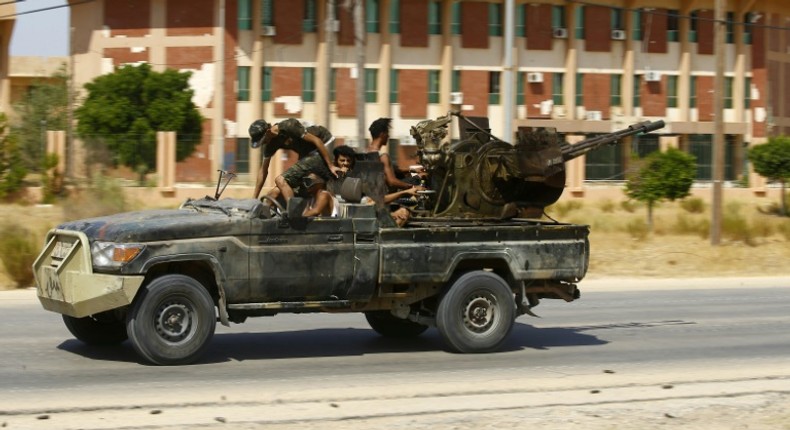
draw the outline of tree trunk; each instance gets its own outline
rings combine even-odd
[[[783,180],[779,183],[781,183],[781,193],[780,206],[781,204],[780,210],[780,214],[783,216],[787,216],[786,192],[786,181]]]
[[[653,208],[654,202],[648,200],[647,205],[648,216],[647,219],[647,225],[648,231],[652,232],[653,230]]]

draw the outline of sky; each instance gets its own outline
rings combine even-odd
[[[38,56],[42,57],[59,56],[68,56],[69,34],[68,30],[69,10],[68,6],[56,9],[43,11],[17,16],[11,41],[10,50],[10,56]],[[16,3],[17,14],[28,11],[33,11],[66,4],[67,0],[23,0]]]

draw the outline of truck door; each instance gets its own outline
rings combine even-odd
[[[352,220],[326,217],[304,218],[292,224],[279,218],[253,221],[253,226],[250,247],[250,277],[251,301],[340,299],[344,298],[352,282],[354,267],[354,238]]]

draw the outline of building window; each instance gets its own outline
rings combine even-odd
[[[611,74],[610,77],[610,94],[611,92],[610,101],[610,106],[622,106],[622,74]]]
[[[633,107],[636,108],[641,106],[641,75],[634,75],[634,80]]]
[[[667,40],[671,42],[679,42],[679,10],[667,10]]]
[[[265,102],[272,100],[272,71],[270,67],[263,67],[261,70],[261,101]]]
[[[377,69],[364,69],[364,75],[365,83],[364,81],[365,91],[365,99],[366,103],[373,103],[377,102]]]
[[[460,79],[461,71],[459,70],[454,70],[452,71],[451,80],[451,91],[454,92],[460,92]]]
[[[399,71],[396,69],[390,69],[390,93],[389,97],[390,103],[394,104],[399,102],[398,91],[399,93],[399,81],[398,83]]]
[[[379,33],[379,4],[378,0],[366,0],[365,8],[366,22],[366,31],[369,33]]]
[[[652,153],[660,150],[659,136],[651,133],[649,134],[640,134],[632,137],[632,154],[633,154],[640,158],[644,158]]]
[[[575,37],[578,39],[584,39],[584,5],[578,5],[575,10]]]
[[[503,36],[503,8],[501,3],[489,3],[489,30],[488,34],[491,36]]]
[[[695,76],[691,76],[690,78],[689,97],[690,95],[689,103],[689,107],[692,108],[696,108],[697,106],[697,100],[696,89],[697,77]]]
[[[437,35],[442,34],[442,24],[441,7],[442,9],[441,1],[436,0],[432,0],[428,2],[428,34],[432,34]]]
[[[690,29],[688,37],[688,42],[697,42],[697,37],[698,11],[691,11],[690,25]]]
[[[274,26],[274,0],[260,0],[262,5],[261,12],[262,16],[261,17],[261,24],[264,26]]]
[[[552,84],[552,99],[554,105],[564,105],[564,83],[563,85],[564,77],[564,73],[553,73]]]
[[[734,77],[725,77],[725,81],[724,104],[724,109],[733,109],[733,85]]]
[[[399,0],[391,0],[390,3],[389,31],[393,34],[398,34],[400,31],[400,13]]]
[[[584,106],[583,99],[583,89],[584,75],[581,73],[577,73],[575,79],[575,102],[576,106]]]
[[[439,103],[440,93],[440,71],[436,70],[429,70],[428,75],[428,103]]]
[[[622,8],[614,7],[611,10],[611,19],[610,17],[611,25],[612,30],[624,30],[625,28],[624,16],[624,12]]]
[[[495,71],[490,71],[489,74],[489,104],[496,105],[500,104],[500,84],[501,72]]]
[[[236,173],[245,173],[249,172],[249,159],[250,139],[246,137],[237,138],[236,145],[236,152],[235,169]]]
[[[725,37],[726,43],[730,44],[734,43],[734,23],[735,17],[734,12],[726,12],[726,24],[725,22],[726,29],[726,35]]]
[[[642,11],[639,9],[632,11],[633,25],[633,29],[632,40],[642,40]]]
[[[565,10],[565,6],[554,5],[552,8],[552,28],[567,28],[566,23]]]
[[[243,30],[252,30],[252,5],[251,0],[239,0],[238,5],[238,29]]]
[[[667,108],[674,108],[678,107],[678,102],[677,98],[678,90],[678,76],[672,75],[668,75],[666,80],[667,84]]]
[[[622,151],[623,145],[618,144],[606,145],[586,154],[585,159],[585,179],[591,181],[603,181],[622,180],[624,173]],[[588,139],[595,136],[587,136]]]
[[[525,105],[525,88],[526,72],[517,72],[516,101],[516,105],[520,106],[521,105]]]
[[[756,14],[752,12],[749,12],[744,15],[743,20],[744,24],[743,41],[746,44],[752,44],[752,37],[753,25],[757,18]]]
[[[744,107],[748,109],[749,107],[750,109],[751,93],[751,78],[747,77],[745,78],[744,87]]]
[[[250,101],[250,66],[237,66],[237,101]]]
[[[304,16],[303,23],[303,32],[308,33],[312,33],[316,32],[317,27],[316,14],[316,0],[304,0],[305,4]]]
[[[315,68],[303,68],[302,93],[302,98],[304,102],[315,102]]]
[[[712,167],[713,135],[706,134],[702,135],[697,134],[689,136],[689,154],[696,156],[697,169],[696,180],[712,180]],[[734,135],[724,135],[724,179],[730,181],[735,179],[734,161],[737,143]]]
[[[451,6],[451,34],[460,35],[461,33],[461,7],[460,2],[453,2]]]
[[[526,19],[527,9],[527,5],[521,4],[516,6],[515,21],[515,37],[526,37],[526,25],[527,17]]]

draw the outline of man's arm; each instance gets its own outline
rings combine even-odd
[[[386,183],[390,187],[401,189],[410,188],[414,186],[413,184],[410,184],[400,180],[396,177],[392,168],[391,162],[388,154],[380,154],[380,160],[383,165]],[[424,187],[418,186],[417,190],[424,190]]]
[[[323,141],[316,136],[310,133],[305,133],[302,138],[307,141],[313,144],[318,150],[322,158],[325,162],[327,166],[334,176],[338,178],[338,173],[341,169],[333,164],[329,156],[329,153],[325,146]]]
[[[264,157],[264,158],[256,177],[256,182],[253,199],[259,198],[260,193],[268,175],[268,173],[270,162],[271,157]]]
[[[307,217],[314,216],[321,216],[325,212],[331,212],[331,208],[332,200],[329,192],[319,192],[316,197],[316,201],[312,208],[305,208],[303,215]]]

